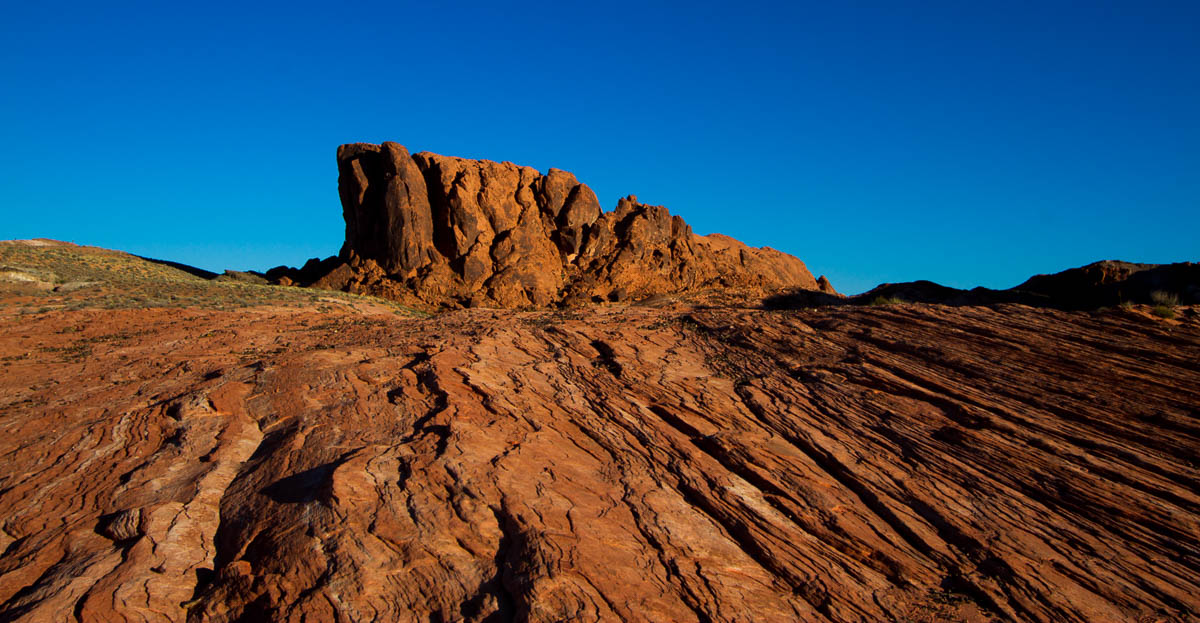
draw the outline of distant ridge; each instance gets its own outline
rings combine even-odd
[[[1012,303],[1069,310],[1089,310],[1120,305],[1124,303],[1150,304],[1157,292],[1173,297],[1183,304],[1200,304],[1200,264],[1191,262],[1167,264],[1150,264],[1105,260],[1051,274],[1037,275],[1012,288],[1001,290],[978,287],[968,290],[953,288],[922,280],[911,282],[882,284],[865,293],[850,297],[834,297],[802,291],[770,297],[767,301],[768,306],[779,307],[811,306],[829,304],[865,304],[881,300],[902,302],[959,305],[980,305]]]

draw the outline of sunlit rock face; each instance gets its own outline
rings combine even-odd
[[[339,190],[346,222],[346,238],[338,263],[325,263],[318,272],[297,278],[323,287],[369,293],[434,306],[546,307],[564,304],[636,300],[656,295],[712,289],[764,291],[785,288],[822,289],[799,259],[771,249],[755,249],[722,235],[696,236],[683,220],[660,206],[643,205],[633,195],[621,200],[614,212],[602,212],[594,191],[567,172],[552,168],[547,174],[514,164],[442,156],[425,152],[410,155],[402,145],[385,141],[382,145],[350,144],[338,148]]]

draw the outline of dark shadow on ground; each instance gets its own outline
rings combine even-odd
[[[171,267],[204,279],[211,280],[219,275],[213,272],[173,261],[156,259],[142,256],[134,256],[146,261],[157,264]]]

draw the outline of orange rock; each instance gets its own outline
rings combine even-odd
[[[592,308],[553,312],[463,310],[414,321],[374,307],[321,312],[313,308],[87,310],[21,314],[15,304],[0,307],[0,618],[7,621],[730,621],[1088,621],[1191,620],[1200,610],[1200,578],[1193,553],[1200,522],[1198,439],[1200,316],[1184,309],[1170,327],[1130,313],[1071,313],[1013,305],[952,307],[913,304],[887,307],[834,307],[788,312],[736,309]],[[91,349],[87,357],[65,357],[77,345]]]
[[[724,235],[696,236],[681,218],[670,215],[664,207],[640,204],[633,196],[621,200],[614,212],[603,213],[594,192],[569,173],[554,168],[544,175],[531,168],[483,160],[468,160],[422,152],[412,156],[398,143],[342,145],[338,150],[339,186],[347,228],[339,263],[312,264],[288,277],[318,287],[366,293],[430,306],[549,307],[569,303],[640,300],[655,295],[719,289],[763,292],[785,288],[821,289],[800,259],[769,249],[753,249]]]

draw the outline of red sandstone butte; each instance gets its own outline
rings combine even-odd
[[[347,234],[339,258],[286,275],[290,282],[306,282],[324,288],[372,294],[424,307],[467,306],[522,308],[637,300],[657,295],[715,290],[762,292],[787,288],[834,292],[828,280],[816,281],[800,259],[768,248],[754,249],[723,235],[697,236],[680,216],[672,216],[664,207],[641,204],[633,195],[620,201],[614,212],[603,212],[594,192],[568,172],[552,169],[546,174],[516,164],[457,158],[423,152],[412,155],[401,145],[385,141],[382,145],[350,144],[338,148],[339,188]]]

